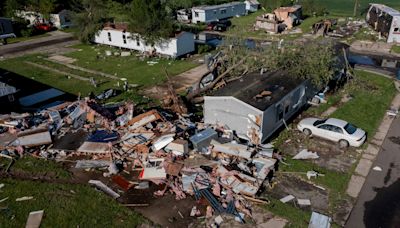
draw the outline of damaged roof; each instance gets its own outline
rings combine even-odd
[[[284,72],[279,71],[279,72],[261,74],[257,72],[245,75],[244,77],[238,80],[233,81],[222,88],[214,92],[211,96],[231,96],[236,98],[260,110],[266,110],[270,106],[278,102],[279,101],[297,87],[305,81],[295,77],[289,76]],[[257,95],[263,95],[261,97]]]
[[[400,12],[392,8],[382,4],[371,3],[370,6],[379,9],[384,12],[392,16],[400,16]]]

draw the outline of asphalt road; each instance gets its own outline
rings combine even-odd
[[[35,52],[58,52],[57,50],[63,48],[67,44],[74,44],[78,41],[74,38],[72,34],[59,31],[49,32],[50,36],[33,39],[21,42],[4,45],[0,47],[0,56],[4,58],[12,57],[16,57]]]
[[[345,226],[349,228],[360,228],[364,227],[369,228],[400,227],[400,118],[396,118],[393,122],[377,157],[372,166],[373,167],[379,166],[383,171],[376,171],[372,169],[369,173],[355,205]]]

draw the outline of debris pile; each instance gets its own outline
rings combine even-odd
[[[76,161],[75,169],[104,169],[103,175],[110,179],[125,191],[133,188],[137,190],[149,190],[149,184],[160,186],[153,194],[156,198],[168,194],[173,194],[177,201],[191,196],[198,201],[206,202],[206,208],[194,204],[190,215],[194,217],[204,216],[210,218],[219,214],[231,214],[240,222],[252,216],[251,202],[266,202],[256,197],[272,180],[279,156],[274,153],[273,145],[256,145],[238,138],[236,134],[225,126],[215,125],[206,125],[201,122],[197,122],[189,115],[171,114],[153,109],[136,115],[135,105],[128,103],[114,105],[101,105],[90,99],[86,99],[62,104],[33,114],[21,114],[13,113],[0,116],[0,151],[3,156],[17,158],[29,155],[49,159],[67,159]],[[89,180],[90,184],[116,199],[121,195],[99,180]],[[129,178],[121,176],[129,173]]]

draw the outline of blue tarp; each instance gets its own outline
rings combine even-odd
[[[96,130],[90,135],[87,141],[92,142],[110,142],[115,141],[117,140],[119,136],[117,132],[113,131],[100,130]]]
[[[53,98],[66,94],[64,92],[53,88],[51,88],[31,95],[20,98],[19,101],[21,105],[26,107],[34,105]]]

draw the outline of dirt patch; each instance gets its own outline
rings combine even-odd
[[[54,55],[48,58],[51,60],[52,60],[56,61],[60,63],[71,64],[77,61],[76,59],[60,55]]]
[[[170,82],[177,93],[187,92],[186,91],[187,89],[199,82],[204,75],[208,72],[208,67],[204,64],[201,65],[180,74],[172,77],[170,77]],[[167,95],[168,95],[168,86],[165,82],[163,85],[158,85],[148,88],[143,91],[143,94],[152,98],[157,99],[161,99]]]
[[[317,152],[319,158],[311,161],[315,164],[321,167],[331,170],[342,172],[348,172],[354,163],[356,162],[360,152],[353,148],[341,149],[339,147],[335,142],[328,141],[320,138],[314,137],[307,137],[299,131],[293,131],[289,141],[285,145],[285,150],[283,151],[285,155],[293,156],[303,149],[307,149],[310,151]]]
[[[354,203],[348,196],[347,198],[343,198],[338,202],[336,204],[335,208],[333,209],[334,213],[332,217],[334,222],[344,227],[345,224],[353,208]]]
[[[321,211],[327,213],[329,208],[329,201],[328,192],[319,188],[312,184],[300,178],[295,175],[289,174],[284,174],[277,177],[277,183],[274,188],[267,190],[264,194],[267,196],[271,196],[277,199],[280,199],[288,195],[293,195],[297,199],[309,199],[311,202],[311,207],[303,207],[303,209],[308,210],[314,210]],[[288,203],[293,203],[297,200],[295,200]]]

